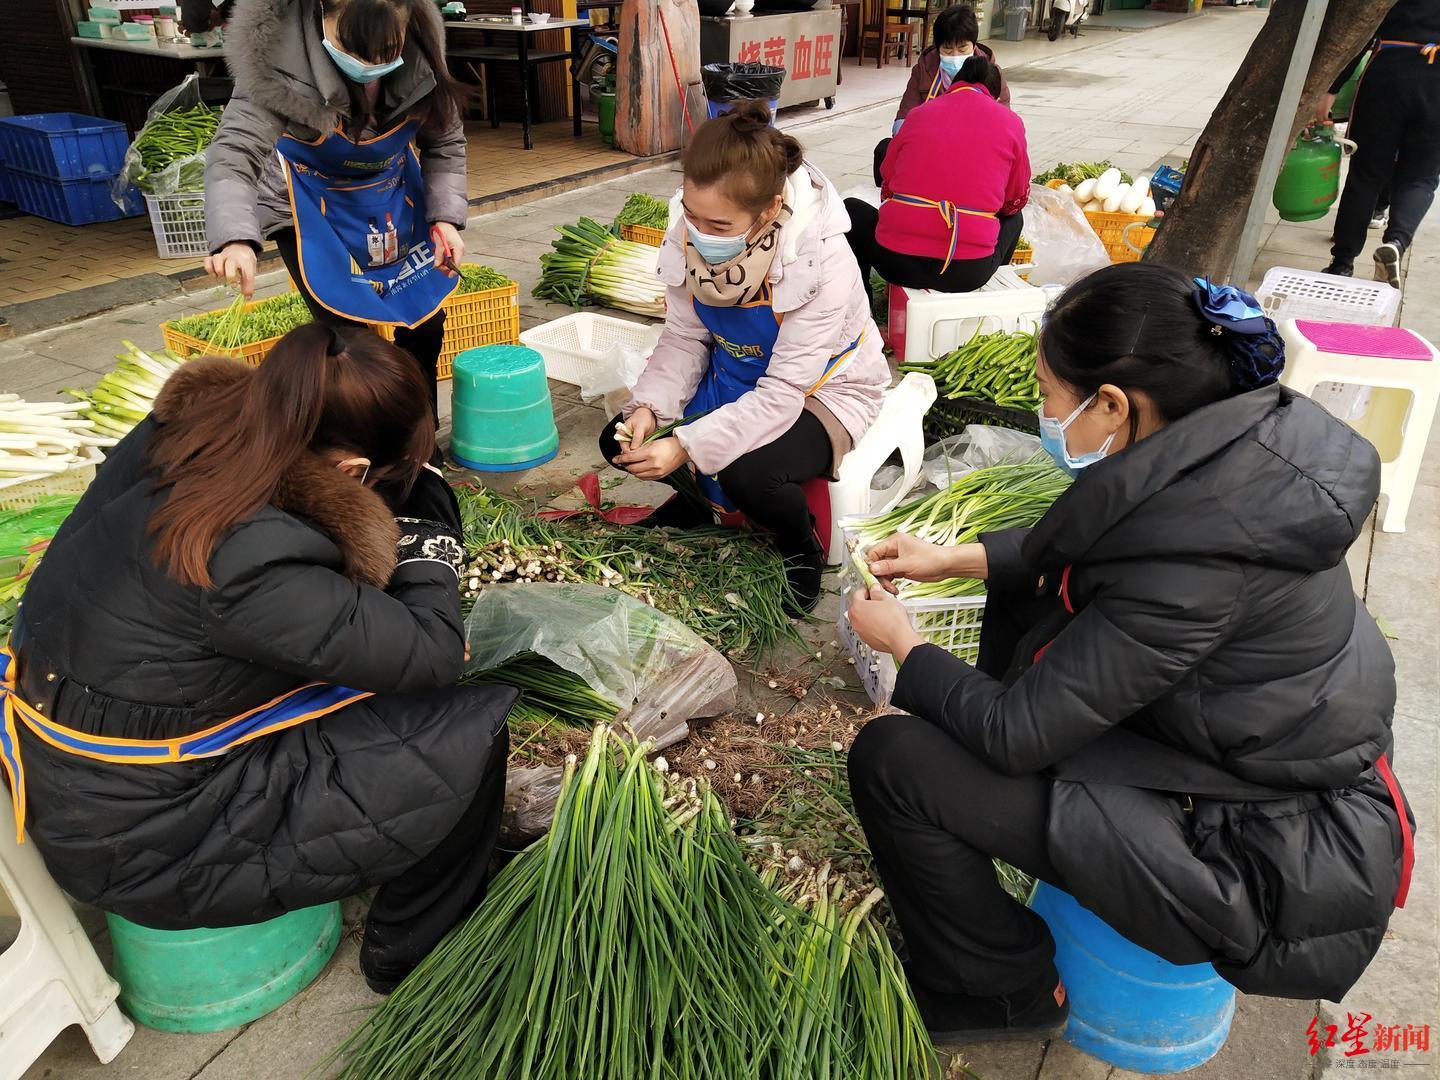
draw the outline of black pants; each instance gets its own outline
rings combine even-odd
[[[832,446],[824,427],[813,413],[803,410],[793,427],[772,442],[742,455],[717,475],[718,482],[731,501],[749,520],[773,533],[778,550],[788,558],[813,556],[818,551],[814,524],[801,483],[830,473]],[[615,427],[621,418],[617,416],[600,435],[600,450],[606,461],[611,461],[622,452],[615,438]]]
[[[394,342],[414,358],[429,389],[432,411],[438,421],[437,368],[444,335],[445,313],[443,309],[414,329],[397,327]],[[339,316],[323,307],[306,287],[300,273],[296,237],[294,229],[286,229],[273,237],[287,270],[315,320],[338,326],[360,326],[365,324]]]
[[[890,136],[881,140],[874,149],[873,164],[873,174],[874,182],[877,187],[883,186],[883,180],[881,169],[884,159],[893,140]]]
[[[376,891],[367,918],[360,956],[363,973],[380,981],[399,981],[424,959],[443,937],[479,905],[487,891],[490,860],[498,839],[502,815],[509,742],[507,728],[502,724],[495,736],[476,796],[450,833],[432,851],[401,876],[385,883]]]
[[[1428,65],[1416,49],[1399,48],[1382,51],[1366,69],[1352,112],[1351,129],[1358,148],[1351,160],[1336,219],[1333,258],[1351,262],[1364,250],[1369,222],[1388,187],[1390,215],[1383,239],[1408,248],[1433,199],[1440,173],[1440,66]]]
[[[934,992],[994,996],[1018,990],[1038,979],[1053,961],[1054,942],[1044,921],[1005,892],[992,869],[993,856],[1061,888],[1065,887],[1047,852],[1046,831],[1052,781],[1043,774],[1006,777],[924,718],[893,714],[871,721],[856,739],[849,753],[849,774],[855,805],[907,949],[911,978]],[[978,668],[999,677],[1037,608],[1032,599],[996,592],[987,603],[985,628]]]
[[[877,271],[886,282],[907,288],[930,289],[945,292],[969,292],[980,288],[1012,257],[1023,227],[1023,213],[999,217],[1000,228],[995,250],[991,255],[980,258],[953,261],[945,269],[943,259],[903,254],[881,245],[876,238],[879,215],[878,209],[860,200],[847,198],[844,205],[851,218],[851,227],[847,237],[868,289],[871,271]],[[937,230],[943,227],[937,214],[936,219]]]

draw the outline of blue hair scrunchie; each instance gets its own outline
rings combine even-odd
[[[1255,298],[1249,293],[1230,285],[1216,285],[1207,277],[1197,277],[1192,299],[1200,315],[1210,327],[1210,333],[1222,339],[1229,353],[1232,385],[1242,393],[1276,382],[1284,368],[1284,343],[1274,322],[1266,316]]]

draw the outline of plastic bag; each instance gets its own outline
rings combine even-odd
[[[1071,195],[1040,185],[1031,184],[1029,200],[1024,211],[1024,233],[1032,246],[1035,269],[1028,278],[1031,285],[1065,285],[1094,270],[1110,265],[1108,253]]]
[[[470,673],[490,669],[524,650],[537,653],[584,679],[593,689],[621,706],[616,721],[662,749],[684,739],[689,733],[688,719],[725,713],[735,706],[738,683],[731,663],[684,624],[626,594],[588,584],[538,583],[487,588],[477,600],[466,623],[471,656],[466,669]],[[503,826],[507,838],[531,838],[548,828],[558,794],[561,768],[552,766],[509,770]]]
[[[629,391],[633,388],[646,365],[664,327],[658,325],[649,328],[648,342],[643,347],[623,342],[617,342],[587,370],[579,389],[583,401],[590,403],[619,391]]]
[[[779,97],[786,73],[784,68],[758,63],[711,63],[702,65],[701,76],[706,98],[713,102],[743,101],[757,99],[771,101]]]
[[[967,473],[1004,462],[1026,461],[1040,450],[1040,440],[1032,434],[1001,427],[985,425],[968,425],[961,434],[949,437],[927,447],[922,458],[922,474],[930,484],[939,489],[946,489]]]
[[[150,132],[153,138],[157,119],[168,114],[209,108],[200,93],[200,75],[191,74],[177,86],[163,94],[148,111],[146,121],[127,150],[121,170],[112,185],[112,195],[120,206],[126,205],[121,196],[135,186],[147,194],[162,195],[204,191],[205,149],[172,160],[162,168],[150,172],[138,147]],[[218,127],[218,113],[214,121]]]

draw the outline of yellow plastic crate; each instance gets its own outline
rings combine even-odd
[[[446,380],[453,376],[453,361],[462,351],[479,346],[518,343],[520,331],[519,283],[512,282],[506,287],[470,293],[453,293],[443,304],[446,320],[441,352],[437,366],[437,379]],[[381,328],[382,335],[391,341],[394,337],[393,327]]]
[[[166,320],[160,327],[165,346],[173,350],[183,358],[199,354],[225,356],[239,360],[257,367],[281,337],[277,336],[231,349],[216,349],[207,342],[177,330],[172,322]],[[250,302],[245,305],[247,312],[259,305],[264,300]],[[226,309],[218,309],[208,314],[219,314]]]
[[[623,225],[621,229],[621,239],[642,243],[657,248],[663,245],[665,230],[639,225]]]
[[[1087,211],[1085,215],[1091,226],[1103,244],[1112,263],[1121,263],[1140,260],[1144,250],[1154,238],[1156,227],[1144,225],[1151,220],[1147,215],[1119,213],[1093,212]]]

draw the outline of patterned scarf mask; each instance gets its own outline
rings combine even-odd
[[[692,294],[700,303],[713,307],[741,306],[757,299],[766,283],[779,246],[781,228],[791,218],[791,206],[783,203],[776,216],[740,254],[721,264],[712,266],[704,260],[696,248],[687,240],[685,248],[686,268]]]

